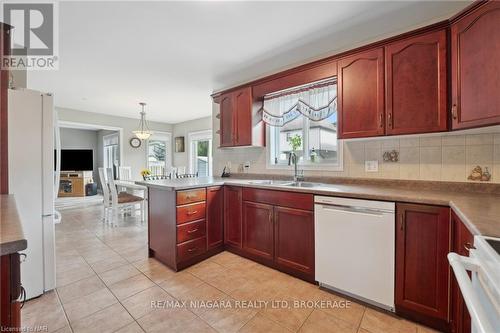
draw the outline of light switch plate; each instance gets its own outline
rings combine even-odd
[[[365,161],[365,172],[378,172],[378,160],[374,160],[372,161]]]

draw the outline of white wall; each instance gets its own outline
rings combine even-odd
[[[97,130],[88,130],[68,128],[61,128],[61,149],[93,149],[93,176],[95,181],[98,176],[97,170],[98,164],[98,149]]]
[[[184,136],[185,142],[185,152],[181,153],[177,153],[173,152],[173,166],[177,167],[184,166],[187,168],[189,167],[188,147],[188,134],[194,132],[212,129],[212,120],[211,116],[202,118],[196,119],[189,121],[175,124],[173,130],[173,140],[175,143],[175,137]]]
[[[89,124],[106,127],[115,127],[123,129],[122,147],[123,156],[122,161],[124,166],[130,166],[132,169],[132,177],[135,179],[141,179],[140,172],[142,169],[146,168],[146,152],[144,143],[138,148],[132,148],[129,143],[130,138],[134,136],[132,131],[137,129],[139,123],[139,119],[120,117],[96,113],[64,108],[60,108],[56,107],[60,121],[76,122],[79,123]],[[154,122],[149,122],[150,129],[154,131],[172,132],[173,126],[170,124]]]

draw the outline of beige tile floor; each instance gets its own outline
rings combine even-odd
[[[270,306],[260,307],[249,301],[265,301],[278,300],[291,305],[306,301],[330,301],[342,304],[343,299],[318,287],[227,252],[222,253],[181,272],[175,273],[155,260],[147,258],[147,227],[133,218],[126,219],[117,227],[104,226],[101,221],[102,209],[95,205],[63,211],[62,223],[56,226],[57,289],[27,303],[22,310],[22,325],[28,328],[51,332],[280,332],[351,332],[355,333],[428,332],[432,330],[402,319],[352,303],[346,308],[323,307],[319,306],[285,307]],[[165,302],[186,301],[187,307],[151,307],[152,302]],[[213,301],[201,304],[226,304],[225,308],[190,306],[191,301]],[[244,301],[248,302],[246,307],[240,306]]]

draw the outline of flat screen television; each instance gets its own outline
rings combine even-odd
[[[89,171],[93,170],[93,149],[61,149],[61,171]],[[56,160],[56,154],[55,157]]]

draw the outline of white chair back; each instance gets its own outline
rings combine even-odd
[[[113,171],[111,168],[107,168],[106,171],[106,178],[107,176],[109,190],[111,194],[111,201],[113,205],[117,205],[118,203],[118,193],[117,188],[114,182]]]
[[[103,193],[103,195],[104,199],[103,199],[105,207],[109,207],[111,203],[110,200],[111,196],[110,194],[109,187],[106,175],[105,170],[112,170],[110,169],[105,169],[101,167],[99,169],[98,167],[99,177]]]
[[[184,166],[179,166],[181,167],[177,167],[177,175],[182,175],[186,173],[186,167]]]
[[[127,166],[120,166],[118,170],[120,180],[132,180],[132,171],[131,167]]]

